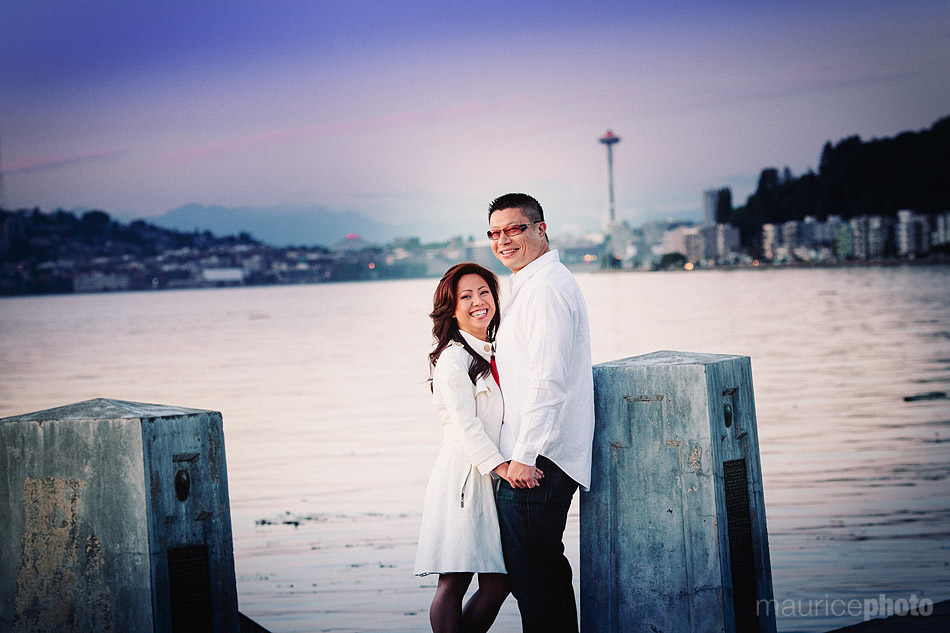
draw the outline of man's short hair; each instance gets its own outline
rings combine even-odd
[[[489,221],[493,212],[500,210],[511,208],[516,208],[520,209],[526,218],[532,222],[544,222],[544,217],[543,210],[539,202],[533,197],[527,194],[521,193],[509,193],[498,197],[490,203],[488,215]]]

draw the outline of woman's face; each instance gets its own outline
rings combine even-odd
[[[488,284],[479,274],[466,274],[459,279],[456,291],[457,298],[455,315],[460,329],[482,340],[487,339],[487,328],[496,312],[495,302]]]

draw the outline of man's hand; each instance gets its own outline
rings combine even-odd
[[[532,488],[538,486],[541,478],[543,478],[543,472],[534,466],[530,466],[513,460],[509,463],[505,478],[513,488]]]

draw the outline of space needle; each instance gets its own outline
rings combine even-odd
[[[609,129],[604,136],[599,139],[599,142],[605,145],[607,149],[608,171],[609,204],[608,219],[608,226],[612,225],[615,221],[615,206],[613,176],[612,153],[612,147],[621,140],[620,137],[614,135]]]
[[[620,141],[620,137],[614,135],[609,129],[604,136],[599,139],[599,142],[606,145],[607,150],[608,172],[608,183],[609,201],[608,216],[605,225],[605,232],[606,242],[608,247],[605,256],[604,265],[613,265],[615,262],[615,256],[612,251],[614,244],[612,244],[616,227],[614,190],[613,179],[612,149],[614,145]]]

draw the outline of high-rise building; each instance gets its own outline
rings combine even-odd
[[[708,189],[703,192],[703,226],[710,227],[717,225],[717,213],[719,201],[719,190],[715,189]]]

